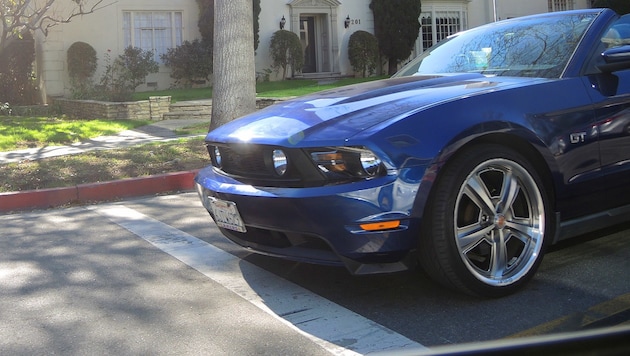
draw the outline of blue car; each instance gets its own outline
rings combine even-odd
[[[516,291],[530,281],[550,244],[630,219],[630,16],[620,16],[610,9],[589,9],[529,16],[493,23],[453,35],[416,58],[390,79],[343,87],[280,103],[231,122],[208,133],[205,139],[212,164],[198,173],[195,182],[201,201],[225,236],[237,244],[262,254],[311,263],[344,266],[353,274],[391,273],[420,265],[434,280],[454,290],[485,297],[501,297]]]

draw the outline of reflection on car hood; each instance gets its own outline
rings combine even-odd
[[[416,76],[383,80],[329,90],[279,103],[228,123],[210,132],[205,139],[209,142],[252,143],[286,146],[291,145],[304,145],[316,141],[318,145],[337,144],[341,140],[349,138],[361,131],[387,120],[418,111],[455,99],[513,86],[541,79],[523,78],[489,78],[479,74],[465,74],[430,76]]]

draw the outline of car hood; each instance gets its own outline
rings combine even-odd
[[[503,77],[488,77],[474,73],[464,74],[408,77],[389,79],[342,87],[282,102],[230,122],[208,133],[206,141],[211,142],[267,144],[284,146],[291,145],[306,145],[316,141],[318,145],[337,144],[376,124],[410,114],[457,99],[517,86],[546,79]]]

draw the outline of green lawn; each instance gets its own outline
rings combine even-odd
[[[65,118],[29,117],[9,116],[0,116],[0,151],[12,150],[33,147],[39,147],[53,145],[65,145],[99,136],[111,134],[121,131],[146,125],[149,121],[133,120],[77,120]]]
[[[347,78],[336,81],[332,83],[320,84],[315,80],[308,80],[304,79],[266,82],[257,83],[256,87],[257,97],[289,97],[300,96],[327,89],[374,80],[383,79],[386,77],[372,77],[368,78]],[[207,99],[212,97],[212,88],[195,88],[193,89],[174,89],[135,93],[133,99],[136,100],[147,100],[149,96],[171,96],[172,102],[202,99]]]

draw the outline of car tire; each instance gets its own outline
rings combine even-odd
[[[553,232],[551,204],[541,179],[533,165],[517,152],[504,146],[487,144],[466,148],[464,152],[453,157],[439,175],[429,200],[429,208],[423,219],[423,228],[419,243],[420,264],[431,277],[443,285],[469,294],[486,297],[501,297],[514,293],[531,279],[541,262],[547,241]]]

